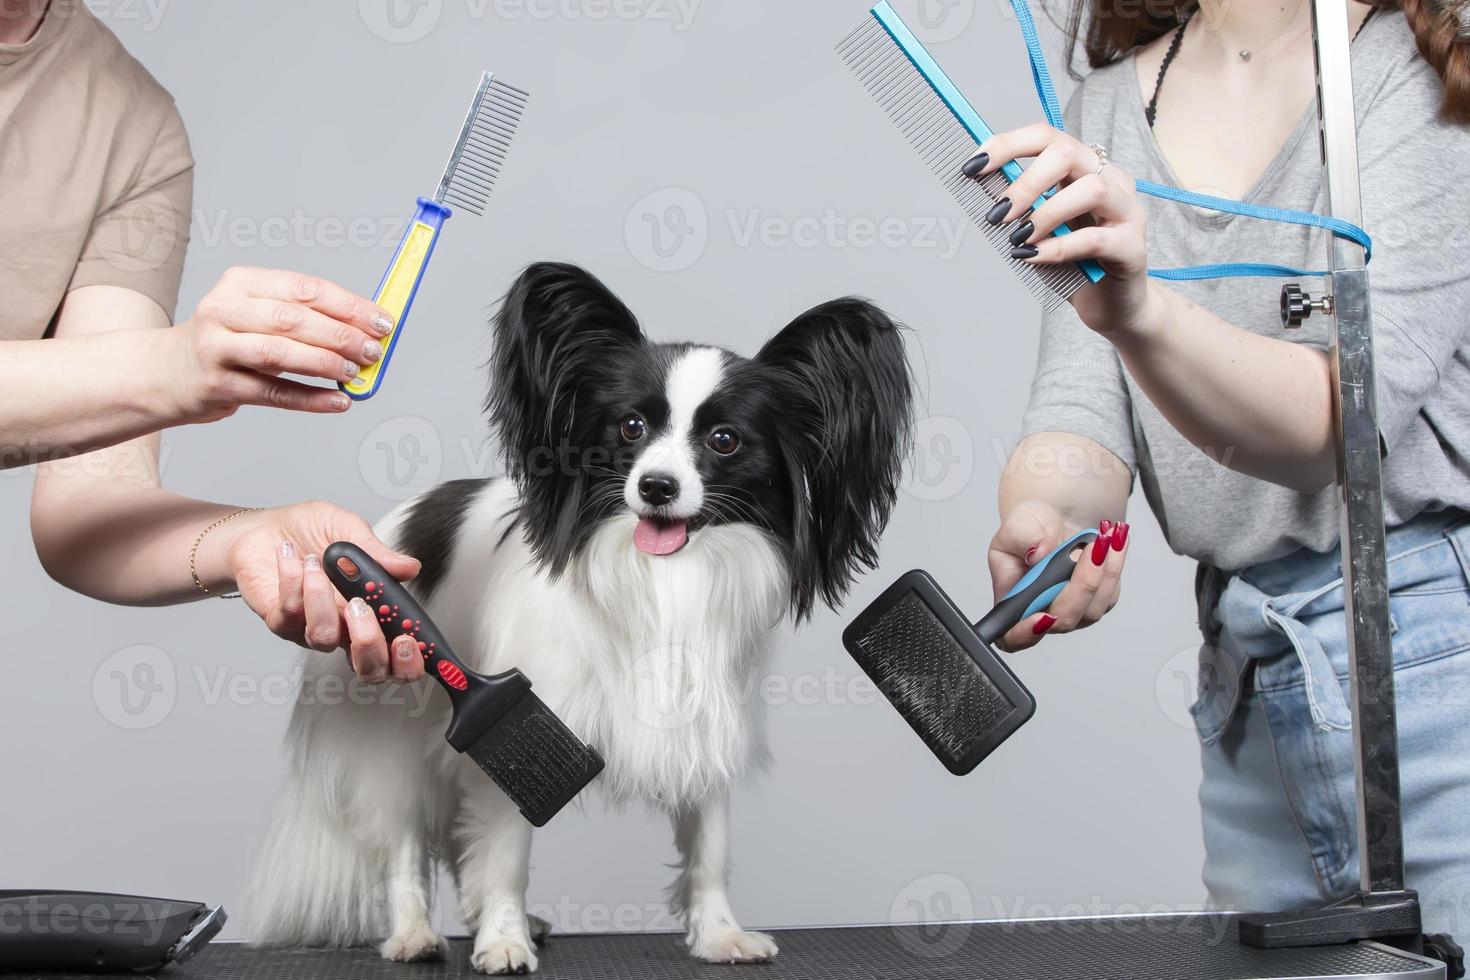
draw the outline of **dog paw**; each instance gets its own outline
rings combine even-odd
[[[533,972],[537,969],[538,961],[534,953],[522,942],[512,939],[500,939],[475,949],[471,957],[471,964],[477,972],[494,975],[525,974]]]
[[[552,927],[548,921],[535,915],[528,915],[528,932],[535,946],[544,946],[551,935]]]
[[[446,949],[446,943],[425,923],[400,934],[396,934],[385,941],[380,947],[380,953],[384,959],[399,962],[414,962],[443,959]]]
[[[769,961],[777,955],[778,948],[771,936],[758,932],[748,932],[732,928],[696,938],[691,935],[689,942],[692,954],[698,959],[712,963],[752,963]]]

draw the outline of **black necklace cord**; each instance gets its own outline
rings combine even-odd
[[[1159,68],[1154,91],[1145,109],[1145,115],[1147,123],[1150,129],[1154,127],[1157,110],[1157,105],[1165,74],[1178,53],[1188,21],[1188,15],[1185,19],[1177,28]]]
[[[1159,69],[1153,94],[1145,108],[1145,118],[1150,129],[1154,128],[1157,111],[1157,104],[1165,74],[1178,53],[1189,15],[1187,15],[1176,30]],[[1376,6],[1371,8],[1350,39],[1354,42],[1378,8]]]

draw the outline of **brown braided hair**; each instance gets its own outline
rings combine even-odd
[[[1197,10],[1199,0],[1076,0],[1061,26],[1067,38],[1069,55],[1080,42],[1092,69],[1106,66],[1177,27],[1181,18]],[[1470,123],[1470,0],[1369,0],[1374,6],[1402,10],[1415,38],[1419,53],[1440,77],[1445,87],[1440,118],[1455,123]]]

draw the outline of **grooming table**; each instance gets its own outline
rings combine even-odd
[[[706,965],[691,959],[677,933],[552,936],[540,953],[539,979],[550,980],[838,980],[936,978],[959,980],[1284,980],[1288,978],[1374,978],[1378,980],[1441,980],[1443,964],[1375,943],[1263,951],[1238,944],[1233,918],[1205,914],[1157,917],[1114,917],[783,930],[773,932],[782,950],[774,963],[754,965]],[[213,943],[189,963],[160,971],[156,976],[178,980],[423,980],[477,976],[469,965],[470,940],[454,939],[447,962],[411,964],[385,963],[373,950],[295,951],[256,950],[239,943]]]

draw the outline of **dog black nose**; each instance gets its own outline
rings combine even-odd
[[[645,502],[651,505],[656,506],[667,504],[678,496],[679,490],[679,484],[674,478],[665,474],[655,473],[646,475],[640,478],[638,485],[639,496]]]

